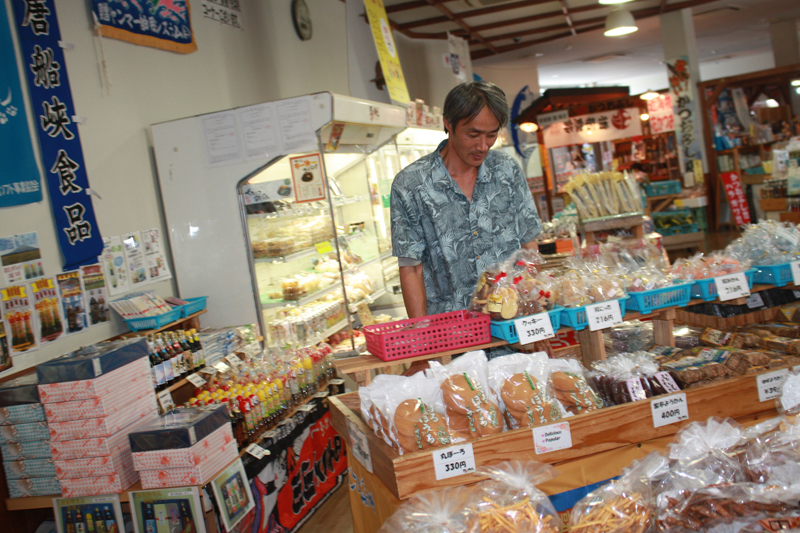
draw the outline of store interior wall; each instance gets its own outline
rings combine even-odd
[[[365,10],[363,0],[346,0],[347,45],[348,55],[349,95],[355,97],[380,102],[391,103],[387,88],[379,89],[373,79],[377,78],[376,67],[379,60],[374,41],[371,27],[364,16]],[[405,68],[405,63],[401,59],[401,63]]]

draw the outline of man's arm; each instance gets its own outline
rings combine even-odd
[[[423,266],[421,263],[414,266],[400,266],[399,271],[400,283],[402,291],[404,303],[409,318],[418,318],[427,315],[427,310],[426,291],[424,283],[423,270]]]
[[[539,250],[538,243],[534,240],[521,245],[521,248],[531,250],[537,251]]]

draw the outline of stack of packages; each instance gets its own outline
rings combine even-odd
[[[233,328],[226,328],[215,330],[206,331],[199,333],[199,338],[204,349],[206,365],[211,365],[222,360],[226,356],[239,350],[243,347],[255,342],[257,335],[254,326],[242,326]]]
[[[146,339],[140,339],[104,343],[80,349],[38,366],[39,392],[49,426],[49,435],[56,475],[60,481],[62,496],[67,497],[89,496],[122,492],[138,481],[138,475],[134,469],[127,434],[144,422],[157,417],[157,403],[153,386]]]
[[[140,477],[143,489],[147,489],[206,484],[219,472],[238,457],[238,447],[232,431],[226,407],[217,405],[174,410],[166,413],[159,418],[139,428],[129,435],[134,467]]]
[[[34,373],[0,385],[0,448],[10,496],[13,498],[59,494],[62,490],[56,474],[48,441],[49,435],[43,407],[40,402],[37,388],[38,380]]]

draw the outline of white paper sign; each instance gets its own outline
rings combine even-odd
[[[586,306],[586,311],[588,319],[590,331],[601,330],[622,323],[621,311],[618,300],[611,300]]]
[[[361,465],[371,473],[373,472],[373,468],[371,459],[371,455],[367,438],[365,434],[360,430],[356,424],[348,420],[347,422],[349,439],[351,451],[352,454]]]
[[[572,448],[571,430],[568,422],[562,422],[554,424],[532,428],[535,453],[542,454],[565,449]]]
[[[242,362],[240,358],[234,354],[230,354],[225,357],[226,362],[227,360],[233,368],[236,368],[242,364]]]
[[[657,397],[650,402],[654,428],[656,428],[675,423],[689,418],[687,401],[685,393],[673,394],[675,395]]]
[[[315,409],[315,406],[312,404],[304,404],[306,405],[302,405],[297,408],[298,411],[302,411],[309,412]]]
[[[789,374],[789,369],[783,369],[772,372],[756,376],[759,398],[760,402],[768,401],[780,397],[781,393],[781,386]]]
[[[195,373],[195,374],[188,375],[186,379],[191,383],[197,387],[201,387],[206,384],[206,382],[199,374]]]
[[[763,300],[759,293],[755,293],[748,297],[746,303],[749,309],[753,309],[765,306]]]
[[[726,301],[742,297],[746,297],[750,295],[749,287],[745,273],[741,272],[714,278],[715,283],[720,301]]]
[[[793,280],[794,285],[800,285],[800,261],[796,261],[791,263],[791,268]],[[797,291],[794,292],[797,293]],[[797,294],[794,295],[797,296]]]
[[[163,411],[168,411],[175,407],[174,401],[171,394],[170,390],[164,390],[159,393],[157,397],[158,401],[161,406]]]
[[[320,391],[322,392],[318,392],[313,395],[314,398],[324,398],[328,396],[330,392],[326,391]]]
[[[518,335],[520,344],[527,344],[552,338],[555,336],[549,314],[545,312],[530,316],[519,318],[514,321],[514,325]]]
[[[432,455],[435,471],[436,479],[439,480],[447,479],[474,472],[476,469],[473,447],[471,443],[435,450]]]
[[[219,371],[217,372],[224,373],[230,370],[230,367],[226,364],[220,361],[216,363],[214,363],[213,367]]]
[[[265,456],[271,453],[267,450],[266,450],[257,444],[255,442],[246,448],[246,452],[253,456],[257,459],[261,459]]]

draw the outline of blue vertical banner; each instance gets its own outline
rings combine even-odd
[[[83,265],[96,263],[103,246],[89,191],[89,184],[77,125],[74,121],[75,112],[63,50],[59,44],[61,39],[54,0],[13,0],[13,4],[37,132],[60,246],[64,259],[64,271],[73,270]]]
[[[0,208],[42,201],[41,178],[37,166],[24,104],[22,89],[18,73],[18,68],[5,4],[0,6],[0,159],[3,163],[0,167]]]

